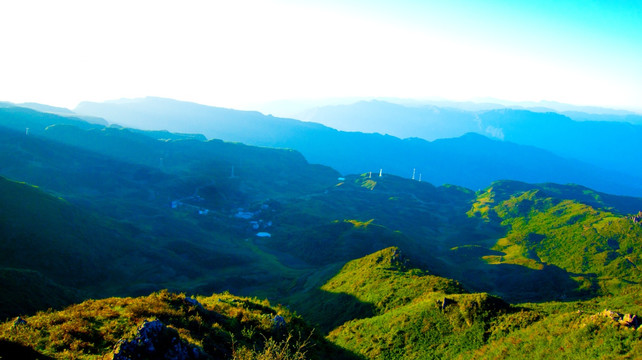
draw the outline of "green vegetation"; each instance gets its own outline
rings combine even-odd
[[[361,302],[373,304],[378,313],[382,313],[407,303],[426,293],[440,292],[446,294],[461,293],[466,291],[455,281],[428,274],[424,271],[416,268],[411,268],[409,261],[397,248],[387,248],[359,259],[348,262],[339,273],[325,283],[320,289],[332,293],[345,293],[353,296]]]
[[[479,348],[485,343],[485,337],[491,320],[506,310],[508,306],[500,300],[484,294],[467,294],[451,295],[447,299],[453,302],[442,310],[440,304],[444,301],[443,292],[426,295],[413,301],[407,305],[399,307],[372,318],[351,321],[332,331],[328,338],[339,345],[371,359],[436,359],[451,358],[457,354]]]
[[[510,310],[508,304],[487,294],[469,294],[455,281],[428,274],[426,271],[413,267],[410,260],[401,253],[398,248],[387,248],[359,259],[348,262],[339,272],[322,286],[321,290],[331,294],[344,294],[361,303],[372,305],[371,314],[354,313],[353,318],[330,332],[327,338],[340,346],[371,359],[401,358],[406,359],[440,358],[471,349],[476,349],[483,345],[490,320]],[[338,307],[347,311],[354,308],[337,303]]]
[[[642,199],[606,195],[577,185],[529,184],[503,180],[478,193],[456,186],[438,186],[388,175],[349,175],[339,181],[334,170],[309,163],[296,151],[252,147],[183,134],[151,133],[84,123],[77,119],[7,108],[0,115],[0,320],[24,316],[28,325],[0,324],[0,351],[11,348],[33,358],[110,358],[117,341],[137,338],[145,324],[157,319],[164,324],[158,336],[192,346],[215,358],[254,359],[354,358],[389,359],[553,357],[557,348],[563,358],[633,357],[641,349],[638,325],[623,325],[624,314],[642,314],[640,298],[642,225],[635,216],[642,207]],[[286,305],[302,317],[264,300],[223,294],[197,298],[202,308],[174,293],[209,294],[229,291],[237,295],[258,297]],[[287,331],[274,332],[274,318],[279,313],[288,324]]]
[[[577,283],[576,293],[584,293],[592,291],[603,293],[617,292],[620,287],[639,282],[642,274],[638,268],[640,261],[640,239],[642,239],[642,227],[636,225],[628,217],[594,207],[603,204],[590,200],[593,206],[578,201],[562,199],[550,196],[546,190],[536,189],[517,193],[489,208],[481,212],[482,218],[492,212],[502,227],[507,229],[506,235],[497,241],[492,249],[501,252],[501,255],[484,256],[484,259],[491,264],[513,264],[528,267],[535,270],[541,270],[547,265],[556,266],[568,272]],[[472,215],[480,214],[481,204],[487,204],[488,191],[481,196],[481,201],[473,205]]]
[[[628,358],[637,358],[642,347],[642,335],[638,325],[628,325],[614,318],[615,311],[622,315],[642,313],[642,307],[640,301],[640,289],[630,289],[626,293],[615,296],[600,297],[590,300],[577,302],[530,304],[525,305],[536,310],[530,313],[537,316],[537,320],[528,325],[515,329],[500,330],[499,326],[494,326],[494,331],[490,343],[460,358],[499,359],[510,359],[522,357],[528,354],[528,358],[548,359],[557,359]]]
[[[0,318],[50,307],[57,308],[85,298],[118,295],[138,295],[164,288],[202,293],[229,290],[239,293],[278,297],[301,273],[281,266],[279,273],[268,260],[274,257],[246,241],[255,234],[249,224],[233,217],[239,207],[254,209],[268,198],[278,199],[317,191],[334,184],[337,172],[325,167],[307,164],[300,154],[289,150],[267,149],[187,137],[162,141],[138,132],[92,124],[76,127],[77,120],[25,110],[7,108],[0,112],[0,174],[39,186],[38,189],[2,179],[0,183],[0,236],[0,268],[15,272],[16,277],[30,276],[33,288],[25,289],[10,277],[0,277],[4,290],[0,300]],[[42,292],[51,290],[51,297],[34,296],[37,285]],[[175,209],[169,207],[174,200],[182,200],[182,206]],[[199,216],[197,209],[208,209],[207,215]],[[24,127],[30,127],[29,135],[25,135]],[[22,300],[22,295],[34,295]]]
[[[248,359],[296,359],[353,358],[350,354],[336,348],[319,336],[299,318],[282,307],[272,307],[267,301],[238,297],[227,294],[215,294],[209,297],[188,298],[184,295],[161,291],[145,297],[133,298],[111,298],[100,300],[89,300],[61,311],[40,312],[33,316],[24,318],[25,324],[7,323],[0,325],[0,338],[7,343],[16,343],[56,359],[99,359],[112,354],[118,341],[135,338],[138,327],[146,321],[159,320],[172,331],[180,340],[203,354],[203,358]]]

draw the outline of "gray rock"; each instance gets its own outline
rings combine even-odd
[[[272,326],[274,331],[280,331],[285,330],[285,329],[287,325],[285,320],[281,315],[277,315],[273,318],[272,323],[273,324]]]
[[[117,344],[112,355],[114,360],[151,359],[180,360],[190,360],[202,358],[203,354],[201,350],[181,340],[177,331],[164,325],[160,320],[146,321],[138,328],[136,337],[131,340],[120,340]]]
[[[23,325],[27,325],[27,324],[26,320],[22,319],[19,315],[15,320],[13,324],[14,327]]]
[[[197,300],[193,298],[189,297],[186,296],[183,301],[187,304],[191,305],[199,309],[203,309],[203,307],[201,303]]]

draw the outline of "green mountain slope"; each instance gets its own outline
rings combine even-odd
[[[373,305],[372,315],[355,317],[330,332],[327,338],[338,345],[370,359],[388,359],[393,358],[418,359],[450,357],[454,354],[482,346],[485,340],[484,335],[489,328],[491,320],[510,310],[509,305],[497,298],[484,294],[469,294],[455,281],[432,275],[422,270],[412,267],[411,262],[396,248],[388,248],[362,258],[349,262],[333,277],[322,286],[321,290],[328,293],[350,295],[360,302]],[[342,304],[336,303],[337,309],[347,309]]]
[[[343,293],[351,295],[360,301],[373,304],[378,313],[382,313],[408,303],[426,293],[440,292],[446,294],[464,293],[465,291],[461,285],[455,281],[428,274],[428,273],[417,268],[413,268],[409,260],[395,247],[390,247],[349,262],[334,276],[323,285],[320,289],[332,293]]]
[[[474,358],[479,359],[511,359],[525,357],[543,359],[583,359],[606,358],[620,359],[637,358],[642,347],[640,332],[640,322],[637,318],[642,311],[639,300],[641,290],[637,287],[621,295],[601,297],[586,301],[557,303],[525,304],[538,316],[530,325],[519,327],[495,326],[487,344],[479,349],[461,356],[460,359]]]
[[[18,288],[4,294],[3,316],[63,305],[79,299],[70,295],[82,290],[80,296],[136,295],[164,288],[182,291],[203,292],[230,290],[243,294],[256,293],[272,296],[282,293],[302,272],[285,267],[247,240],[256,233],[246,220],[235,217],[241,207],[251,209],[255,201],[294,196],[321,190],[336,181],[337,173],[326,167],[309,165],[300,154],[287,150],[267,149],[214,141],[205,142],[191,139],[163,140],[123,129],[101,128],[81,129],[71,125],[48,124],[38,135],[0,128],[0,175],[40,185],[43,191],[55,194],[54,198],[40,191],[34,200],[14,188],[3,191],[6,219],[1,222],[4,254],[0,267],[18,271],[15,277],[29,277],[35,291],[37,283],[42,292],[57,286],[63,288],[44,302],[29,300],[20,305]],[[44,114],[43,126],[56,116]],[[29,226],[33,219],[41,219],[42,225]],[[85,278],[84,282],[70,282],[77,277]],[[45,256],[45,250],[51,250],[51,260]],[[23,222],[16,231],[17,217]],[[13,282],[7,278],[7,290]],[[57,278],[65,281],[56,286]],[[54,202],[52,208],[43,205]]]
[[[58,305],[65,301],[78,300],[78,295],[69,289],[91,289],[95,284],[108,281],[112,278],[125,277],[125,271],[117,266],[117,252],[132,251],[132,246],[124,239],[128,235],[125,228],[87,213],[63,200],[46,194],[34,187],[0,178],[0,233],[2,237],[0,244],[0,263],[3,283],[2,302],[12,304],[9,309],[2,307],[1,317],[7,316],[9,311],[31,312],[47,304],[51,306]],[[26,290],[24,282],[14,281],[20,278],[31,281],[33,286]],[[22,301],[22,296],[31,293],[26,301]]]
[[[457,354],[479,348],[485,343],[485,337],[491,322],[508,309],[508,305],[499,299],[485,294],[460,294],[448,296],[447,300],[452,302],[442,310],[440,304],[444,298],[442,294],[428,294],[404,306],[396,308],[375,317],[351,321],[334,330],[329,334],[328,339],[340,346],[355,352],[369,359],[441,359],[452,358]]]
[[[301,319],[282,306],[272,307],[267,301],[222,294],[192,298],[163,291],[139,298],[113,298],[87,301],[60,311],[49,311],[0,324],[0,357],[79,359],[110,358],[160,358],[181,351],[185,359],[200,358],[237,359],[444,359],[491,358],[495,359],[532,358],[631,358],[642,348],[638,329],[642,324],[635,314],[642,312],[639,288],[617,295],[576,302],[525,304],[518,308],[485,293],[469,294],[455,281],[431,275],[417,268],[395,248],[388,248],[348,263],[323,285],[322,290],[328,294],[342,294],[372,305],[372,313],[349,319],[331,331],[325,339]],[[329,302],[333,308],[316,307],[325,316],[352,310],[343,302]],[[319,306],[329,298],[320,297],[313,306]],[[143,346],[131,345],[136,343],[152,344]]]
[[[430,274],[426,271],[411,267],[407,258],[402,256],[398,248],[390,247],[346,263],[341,267],[331,266],[318,276],[311,276],[305,280],[305,284],[286,300],[290,304],[308,320],[317,325],[326,333],[347,321],[363,318],[368,318],[405,304],[426,293],[452,294],[465,292],[461,285],[455,281]]]
[[[43,312],[23,319],[23,323],[8,322],[0,326],[0,357],[13,358],[18,350],[25,352],[30,350],[55,359],[138,358],[154,359],[167,358],[196,359],[357,359],[353,355],[332,345],[317,334],[299,318],[282,307],[272,307],[267,301],[238,297],[227,294],[217,294],[207,297],[190,298],[183,295],[162,291],[148,296],[136,298],[112,298],[87,301],[56,312]]]
[[[282,202],[273,220],[281,224],[274,234],[280,235],[266,245],[300,252],[303,257],[306,250],[299,247],[312,243],[324,247],[315,260],[327,263],[339,260],[347,261],[390,246],[397,246],[420,262],[430,264],[430,268],[438,272],[441,262],[439,258],[443,248],[449,249],[451,240],[475,233],[478,220],[469,218],[465,215],[475,194],[468,189],[452,186],[437,187],[425,182],[413,181],[390,175],[365,174],[351,175],[322,193],[290,199]],[[348,254],[336,249],[351,247],[354,251]],[[363,248],[357,252],[359,244]]]
[[[642,312],[638,299],[640,292],[639,287],[631,288],[619,295],[611,295],[583,301],[550,302],[512,306],[497,298],[484,293],[469,294],[457,282],[434,276],[415,268],[396,248],[389,248],[348,263],[321,287],[324,292],[315,294],[320,303],[331,306],[316,306],[312,311],[321,313],[321,317],[333,317],[342,312],[355,311],[354,302],[371,305],[370,313],[354,312],[353,317],[329,332],[327,339],[368,359],[391,359],[546,358],[627,358],[635,355],[642,345],[637,329],[642,323],[635,314]],[[329,298],[323,294],[343,294],[344,298]]]
[[[45,193],[32,186],[0,178],[0,272],[3,289],[0,299],[0,317],[29,313],[48,307],[59,307],[89,296],[106,296],[113,293],[135,293],[164,285],[183,289],[190,284],[171,284],[187,276],[198,278],[215,269],[233,264],[238,267],[251,259],[220,239],[216,247],[199,240],[198,230],[191,233],[195,238],[154,236],[141,227],[104,217]]]
[[[492,248],[499,253],[482,257],[486,262],[497,265],[508,264],[524,266],[539,271],[548,266],[554,266],[568,272],[577,285],[573,291],[598,291],[602,293],[615,291],[623,285],[640,282],[640,244],[642,240],[642,228],[632,217],[620,214],[642,205],[638,199],[602,197],[599,193],[580,188],[582,196],[573,196],[579,189],[573,186],[564,187],[547,185],[537,186],[502,181],[481,194],[469,213],[472,216],[486,219],[501,230],[500,237]]]
[[[139,132],[121,128],[53,122],[58,118],[31,114],[21,123],[19,112],[11,119],[13,129],[0,126],[0,175],[40,186],[0,179],[0,319],[52,307],[57,308],[89,298],[144,295],[163,288],[195,294],[229,291],[244,296],[257,296],[286,304],[314,325],[318,346],[337,352],[322,337],[364,358],[443,358],[512,355],[550,346],[566,347],[586,356],[628,354],[638,348],[636,337],[621,333],[630,330],[597,317],[604,309],[639,315],[640,257],[642,199],[604,194],[578,185],[532,184],[503,180],[478,193],[458,186],[438,186],[377,172],[341,177],[333,169],[308,163],[298,151],[262,148],[184,135]],[[156,314],[148,309],[159,306],[183,340],[226,357],[260,358],[270,346],[285,346],[280,338],[271,343],[266,313],[276,315],[256,302],[232,297],[200,298],[209,312],[185,308],[184,297],[164,293],[141,299],[113,299],[85,303],[71,311],[79,320],[52,311],[26,320],[39,328],[0,327],[7,346],[64,358],[73,356],[64,349],[102,357],[117,339],[134,336],[141,321]],[[585,328],[611,345],[587,344]],[[258,313],[249,316],[237,307],[239,301]],[[15,130],[28,124],[42,129],[31,133]],[[175,337],[173,330],[162,330],[163,336]],[[236,305],[219,309],[228,299]],[[547,327],[556,339],[547,339]],[[532,350],[513,345],[526,343]],[[251,318],[246,327],[237,324]]]

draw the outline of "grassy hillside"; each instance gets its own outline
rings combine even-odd
[[[334,343],[369,359],[418,359],[450,357],[454,354],[483,346],[486,333],[489,329],[491,320],[511,310],[509,305],[497,298],[484,294],[467,294],[460,284],[455,281],[432,275],[423,270],[413,267],[410,260],[397,248],[388,248],[349,262],[320,288],[326,295],[320,295],[320,303],[327,304],[326,299],[341,299],[330,295],[344,294],[344,302],[336,301],[331,302],[333,308],[346,312],[354,309],[347,300],[371,306],[371,313],[353,313],[352,318],[331,331],[327,337]],[[334,318],[334,313],[312,303],[308,313],[320,312],[323,316]]]
[[[484,293],[467,293],[457,282],[434,276],[416,268],[396,248],[389,248],[348,263],[321,287],[322,293],[315,294],[318,303],[311,313],[335,319],[335,315],[356,310],[354,304],[370,305],[369,312],[351,312],[353,318],[331,330],[327,337],[333,343],[368,359],[449,359],[488,358],[496,359],[533,358],[632,358],[641,349],[642,339],[636,329],[642,325],[635,314],[642,313],[639,287],[629,288],[615,296],[611,295],[582,301],[550,302],[510,305],[498,298]],[[343,294],[342,298],[325,295]]]
[[[13,358],[68,359],[118,358],[123,355],[132,358],[158,358],[179,352],[187,359],[444,359],[490,358],[494,359],[535,358],[631,358],[642,348],[642,339],[636,330],[642,324],[635,314],[642,313],[639,288],[610,296],[575,302],[554,302],[523,304],[518,308],[485,293],[467,293],[457,282],[429,274],[417,268],[396,248],[388,248],[356,260],[350,261],[322,286],[322,292],[331,295],[342,294],[361,303],[372,305],[370,314],[349,313],[352,317],[335,328],[325,337],[283,306],[271,306],[267,300],[233,296],[228,293],[194,297],[163,291],[136,298],[112,298],[86,301],[59,311],[48,311],[0,324],[0,357]],[[347,303],[320,297],[310,304],[325,316],[353,311]]]
[[[486,359],[511,359],[525,357],[543,359],[590,359],[601,358],[620,359],[637,358],[642,347],[642,339],[640,335],[640,322],[636,319],[642,312],[640,300],[640,288],[636,287],[621,295],[600,297],[591,300],[576,302],[525,304],[538,318],[531,325],[522,327],[505,327],[495,326],[487,344],[476,350],[459,357],[463,359],[471,358]]]
[[[50,124],[31,134],[0,126],[0,175],[40,186],[0,178],[0,319],[26,315],[27,327],[0,325],[0,347],[61,358],[108,356],[117,339],[136,337],[145,319],[159,318],[166,326],[159,335],[195,346],[216,358],[271,358],[279,348],[290,358],[349,356],[377,359],[401,358],[518,357],[519,351],[542,355],[545,347],[558,346],[588,357],[626,355],[639,348],[637,337],[628,334],[615,315],[604,321],[604,308],[626,314],[642,314],[639,303],[642,229],[639,213],[642,199],[609,195],[577,185],[536,184],[503,180],[478,193],[458,186],[437,186],[376,171],[342,177],[330,168],[310,164],[296,151],[255,147],[184,135],[173,136],[92,125]],[[190,307],[183,296],[164,292],[137,299],[115,298],[86,302],[61,312],[33,313],[51,307],[58,308],[90,298],[144,295],[161,289],[198,294],[228,291],[244,296],[257,296],[286,304],[315,326],[315,350],[297,351],[298,332],[288,341],[268,328],[277,311],[263,302],[230,296],[198,297],[205,309]],[[285,320],[303,333],[312,330],[286,311]],[[12,119],[14,125],[44,124],[55,118],[32,115],[43,121]],[[605,338],[605,343],[587,344],[589,327],[592,339]],[[324,335],[347,354],[320,338]]]
[[[355,260],[327,266],[316,274],[303,279],[300,285],[292,295],[284,300],[291,305],[309,321],[317,325],[325,333],[350,320],[371,317],[407,303],[427,292],[447,294],[465,292],[458,282],[436,276],[412,266],[407,257],[403,256],[397,247],[389,247]]]
[[[329,333],[328,339],[340,346],[355,352],[369,359],[446,359],[483,346],[492,321],[508,310],[508,305],[499,299],[485,294],[463,294],[451,295],[446,298],[452,302],[442,310],[440,304],[444,299],[444,295],[439,293],[433,294],[429,293],[407,304],[374,317],[350,321]]]
[[[222,294],[193,298],[184,295],[161,291],[144,297],[91,300],[57,311],[42,312],[23,319],[24,323],[8,322],[0,325],[0,357],[13,358],[17,355],[30,351],[57,359],[80,359],[115,358],[149,358],[222,359],[357,359],[353,355],[330,344],[299,318],[281,306],[273,307],[267,301]],[[135,341],[146,345],[136,345]]]
[[[0,175],[41,186],[35,197],[10,189],[2,192],[5,218],[1,224],[4,251],[0,267],[41,272],[46,280],[40,286],[47,288],[56,285],[57,279],[64,280],[59,286],[87,290],[96,296],[144,294],[161,288],[206,292],[230,290],[243,294],[256,293],[272,296],[280,294],[301,273],[282,266],[269,255],[249,242],[256,232],[247,221],[234,217],[240,208],[258,210],[256,202],[317,192],[336,182],[337,173],[328,168],[308,164],[302,156],[294,151],[260,148],[217,141],[201,141],[196,139],[158,140],[153,137],[124,129],[90,126],[79,128],[52,114],[36,114],[41,131],[20,132],[0,126]],[[12,307],[11,314],[70,303],[53,299],[37,307]],[[12,124],[36,126],[19,113],[11,115]],[[84,282],[69,282],[82,277]]]
[[[282,286],[298,276],[298,272],[276,267],[267,255],[244,242],[233,241],[224,231],[212,232],[200,227],[190,219],[167,217],[164,225],[154,222],[134,224],[115,220],[90,211],[48,194],[33,186],[0,178],[0,281],[3,289],[0,299],[0,318],[33,312],[50,307],[58,308],[89,296],[102,297],[114,294],[138,294],[165,287],[186,291],[210,292],[214,289],[256,291],[257,284],[269,283],[263,290],[272,294],[278,294]]]
[[[397,246],[420,262],[424,263],[437,272],[441,270],[442,263],[439,258],[444,248],[450,248],[449,243],[454,239],[463,237],[475,231],[478,220],[467,217],[465,213],[474,197],[474,193],[468,189],[452,186],[435,187],[429,183],[409,180],[390,175],[379,176],[375,174],[350,175],[325,192],[283,201],[273,220],[279,225],[277,234],[286,241],[276,239],[269,242],[282,250],[297,249],[310,243],[324,245],[315,257],[324,263],[350,260],[390,246]],[[346,252],[339,250],[347,248],[356,250]],[[311,254],[308,250],[302,249],[301,253]]]
[[[364,257],[349,262],[333,277],[324,284],[320,289],[332,293],[343,293],[351,295],[363,302],[373,304],[379,314],[405,304],[426,293],[440,292],[446,294],[465,293],[463,287],[456,281],[428,274],[427,272],[417,268],[413,268],[408,258],[396,247],[390,247]]]
[[[69,296],[75,293],[64,288],[91,289],[97,284],[106,282],[116,278],[130,279],[118,265],[118,253],[132,251],[134,245],[125,240],[130,235],[125,227],[87,213],[63,200],[44,193],[35,187],[11,181],[0,177],[0,233],[2,237],[0,244],[0,263],[3,283],[2,302],[10,303],[12,310],[33,311],[45,305],[58,305],[65,300],[78,300],[77,296]],[[14,281],[19,278],[31,280],[33,287],[24,289],[25,283]],[[8,309],[3,307],[1,313],[2,317],[7,316]],[[51,290],[51,303],[44,296]],[[29,293],[34,296],[23,300],[23,296]]]
[[[531,186],[504,182],[497,185],[480,194],[469,215],[487,219],[506,230],[492,248],[499,254],[483,256],[486,263],[498,265],[505,264],[520,265],[539,272],[548,266],[555,266],[567,272],[572,280],[577,283],[574,291],[563,296],[571,296],[590,292],[609,293],[629,284],[639,283],[641,274],[638,268],[640,264],[639,246],[642,239],[642,228],[629,216],[621,215],[623,211],[630,210],[641,205],[639,199],[601,197],[599,193],[584,189],[581,196],[572,196],[578,188],[570,186],[565,189],[557,185],[551,192],[547,186]]]

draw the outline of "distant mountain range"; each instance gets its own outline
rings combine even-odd
[[[310,164],[301,152],[206,139],[203,135],[134,129],[90,123],[70,114],[63,116],[15,106],[2,106],[0,116],[0,320],[13,318],[0,324],[0,358],[169,358],[206,359],[395,359],[635,358],[640,349],[642,262],[642,198],[612,195],[579,185],[533,184],[508,180],[494,181],[477,192],[457,185],[434,186],[424,179],[441,176],[463,182],[484,182],[499,177],[569,177],[583,183],[592,181],[621,190],[638,184],[625,177],[530,146],[490,139],[475,133],[436,141],[332,130],[321,125],[224,110],[241,125],[235,136],[295,145],[320,158],[350,167],[375,166],[383,160],[403,173],[413,162],[426,161],[429,172],[417,166],[414,180],[376,171],[345,175],[327,166]],[[270,138],[252,128],[253,121],[264,129],[282,123],[286,136],[273,129]],[[225,122],[203,116],[203,124]]]
[[[101,103],[81,103],[74,111],[103,118],[112,123],[141,129],[203,134],[207,137],[261,146],[297,149],[311,162],[331,166],[344,174],[382,171],[404,177],[411,177],[414,169],[417,178],[437,184],[450,183],[476,189],[486,187],[492,180],[509,179],[531,182],[579,183],[603,191],[619,194],[642,195],[642,167],[634,149],[642,141],[640,127],[625,123],[609,122],[577,122],[559,114],[530,112],[521,110],[494,110],[478,113],[432,107],[413,108],[382,102],[365,102],[352,105],[327,108],[334,124],[352,119],[355,129],[363,129],[367,132],[341,131],[316,123],[263,115],[259,113],[219,108],[161,98],[146,98]],[[369,133],[384,128],[392,135]],[[424,140],[443,136],[449,138],[431,142]],[[477,135],[462,135],[473,132],[498,140],[493,140]]]
[[[297,118],[307,121],[316,122],[344,131],[353,131],[376,132],[401,137],[418,137],[430,140],[446,137],[456,137],[468,132],[477,132],[494,137],[493,129],[487,129],[488,125],[483,123],[478,115],[488,112],[501,111],[506,115],[505,120],[510,121],[510,114],[520,112],[547,114],[556,113],[575,121],[627,122],[633,124],[642,124],[642,115],[626,111],[586,107],[580,107],[548,102],[540,103],[525,103],[521,106],[512,106],[489,103],[484,104],[437,101],[426,103],[401,102],[373,100],[339,105],[329,105],[312,108],[299,112]]]

